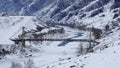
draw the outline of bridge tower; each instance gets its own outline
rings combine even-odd
[[[24,41],[25,37],[25,27],[22,27],[22,38],[21,36],[22,42],[22,48],[25,47],[25,39]]]

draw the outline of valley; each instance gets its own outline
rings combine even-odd
[[[1,0],[0,3],[0,68],[120,68],[120,48],[120,4],[119,6],[120,2],[119,0],[43,0]]]

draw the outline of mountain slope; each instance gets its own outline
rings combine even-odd
[[[76,56],[72,58],[66,58],[58,62],[57,62],[50,64],[45,65],[38,68],[44,68],[48,67],[53,68],[51,67],[58,68],[71,68],[69,67],[78,68],[118,68],[120,67],[119,63],[120,65],[119,59],[120,61],[119,55],[120,57],[119,51],[120,53],[119,47],[120,49],[120,19],[119,21],[120,17],[119,15],[116,19],[113,19],[114,15],[113,11],[109,12],[110,11],[103,13],[95,16],[96,17],[84,19],[83,22],[88,22],[86,23],[90,25],[87,27],[94,27],[99,28],[103,30],[103,34],[102,34],[100,39],[97,39],[97,41],[101,42],[96,46],[93,48],[93,52],[91,53],[86,54],[78,56]],[[109,25],[109,29],[107,31],[105,28],[106,25]],[[104,14],[106,16],[104,17],[100,17]]]
[[[47,8],[42,9],[42,10],[37,12],[37,16],[39,20],[40,19],[47,23],[54,23],[69,24],[77,24],[83,21],[82,20],[82,19],[94,17],[95,16],[105,12],[108,11],[115,10],[113,9],[119,8],[119,6],[120,2],[117,0],[71,0],[67,1],[69,0],[65,0],[63,1],[61,0],[56,3],[52,5]],[[78,21],[78,19],[80,20],[82,21]],[[64,9],[63,7],[64,5]]]
[[[10,14],[15,14],[19,15],[17,14],[28,15],[32,15],[37,11],[45,7],[49,6],[49,3],[50,5],[53,1],[54,3],[54,0],[43,0],[45,1],[41,0],[0,0],[0,10],[1,8],[0,12],[2,12]]]

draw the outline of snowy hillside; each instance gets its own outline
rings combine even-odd
[[[92,18],[88,18],[83,20],[83,22],[88,22],[86,23],[90,25],[87,27],[91,27],[91,26],[105,30],[103,29],[105,29],[105,25],[109,24],[108,25],[110,26],[109,30],[105,31],[100,39],[97,40],[100,41],[100,44],[99,44],[93,48],[94,52],[93,53],[89,53],[85,55],[78,56],[70,58],[66,58],[58,62],[42,66],[39,68],[44,68],[48,67],[53,68],[71,68],[69,67],[73,68],[71,67],[76,68],[118,68],[120,67],[119,63],[120,65],[120,57],[119,59],[120,54],[119,51],[120,53],[119,47],[120,49],[120,19],[119,21],[120,17],[120,16],[115,19],[111,19],[115,16],[114,15],[113,11],[109,12],[110,11],[103,13],[96,16]],[[103,15],[104,13],[105,17],[99,17]],[[97,22],[95,23],[92,22]]]
[[[120,4],[119,0],[61,0],[56,3],[50,6],[45,8],[42,10],[37,12],[37,14],[38,18],[44,21],[45,22],[50,23],[54,23],[69,24],[75,24],[75,23],[77,24],[83,21],[85,20],[83,19],[90,18],[91,18],[95,16],[103,13],[107,11],[110,11],[119,7],[120,7],[120,5],[118,4]]]
[[[23,16],[25,17],[21,16],[9,16],[5,17],[0,17],[0,36],[1,36],[0,40],[0,44],[7,44],[11,42],[9,39],[11,36],[23,27],[27,27],[29,29],[35,29],[36,27],[36,25],[38,22],[35,17],[31,16]]]
[[[115,47],[114,45],[110,47],[105,49],[105,50],[100,51],[96,51],[93,53],[92,53],[85,55],[77,57],[72,58],[68,59],[70,58],[67,58],[61,61],[51,64],[49,64],[38,68],[46,68],[47,67],[54,68],[52,67],[57,68],[68,68],[72,67],[77,68],[119,68],[120,67],[119,63],[120,65],[120,57],[119,59],[120,55],[120,51],[119,49],[120,47],[120,42],[119,44],[115,44]],[[111,45],[113,44],[108,44]]]
[[[120,55],[120,49],[119,51],[120,45],[120,27],[118,28],[117,28],[111,31],[114,31],[103,38],[100,39],[101,43],[94,48],[94,52],[92,53],[91,53],[84,55],[78,56],[71,58],[66,58],[61,61],[51,64],[46,65],[39,68],[45,68],[47,67],[54,68],[52,67],[57,68],[71,68],[69,67],[78,68],[118,68],[120,67],[119,63],[120,65],[120,57],[119,59]]]

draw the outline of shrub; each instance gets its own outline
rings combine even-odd
[[[34,68],[34,63],[32,59],[30,59],[25,63],[25,67],[23,68]]]
[[[11,68],[22,68],[22,65],[20,63],[12,62]]]
[[[102,31],[101,29],[96,28],[92,28],[93,36],[94,34],[95,39],[99,39],[101,37]]]

